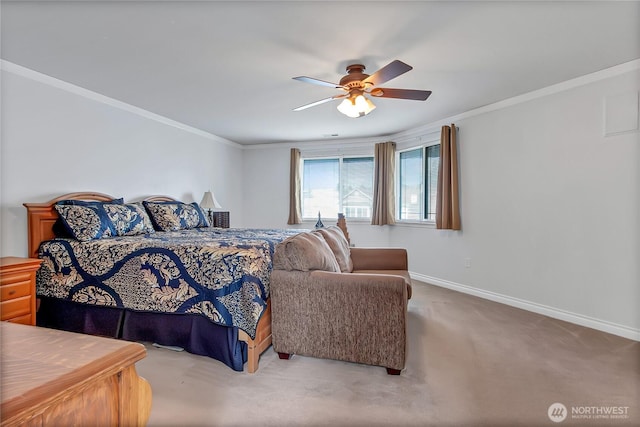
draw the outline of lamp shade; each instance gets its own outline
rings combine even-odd
[[[349,117],[354,118],[361,117],[368,114],[376,108],[374,104],[367,98],[364,95],[360,94],[356,96],[351,96],[345,99],[338,105],[337,109],[342,113]]]
[[[216,199],[212,192],[207,190],[204,194],[204,195],[200,204],[201,208],[208,210],[217,209],[221,208],[222,207]]]

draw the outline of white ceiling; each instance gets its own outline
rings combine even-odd
[[[319,140],[336,133],[340,139],[382,136],[434,122],[482,106],[639,58],[640,54],[640,2],[435,2],[423,1],[401,2],[206,1],[91,1],[59,2],[1,1],[1,58],[242,144]],[[297,112],[291,109],[341,92],[335,89],[294,81],[291,77],[303,75],[337,83],[350,62],[364,63],[369,74],[397,58],[413,66],[413,70],[382,86],[434,91],[426,102],[375,98],[376,110],[366,117],[351,119],[337,112],[335,101]]]

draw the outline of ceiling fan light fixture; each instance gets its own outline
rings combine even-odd
[[[345,99],[338,105],[337,109],[343,114],[349,117],[354,118],[361,117],[368,114],[377,107],[367,98],[361,94],[360,94],[356,96],[351,96]]]
[[[365,116],[377,107],[364,94],[377,97],[424,101],[431,95],[431,91],[405,89],[383,88],[377,86],[397,77],[413,69],[413,67],[399,60],[394,60],[371,75],[364,73],[365,66],[361,64],[352,64],[347,66],[347,75],[343,76],[338,84],[304,76],[294,77],[295,80],[343,90],[345,93],[301,106],[293,110],[298,111],[338,99],[344,99],[337,108],[341,113],[353,118]]]

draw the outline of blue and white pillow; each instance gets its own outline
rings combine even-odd
[[[102,206],[112,226],[112,234],[116,236],[128,236],[142,234],[146,234],[155,232],[153,225],[144,207],[139,203],[133,203],[131,204],[103,204]]]
[[[149,214],[155,228],[160,231],[174,231],[202,227],[208,227],[209,223],[200,206],[196,203],[187,204],[179,202],[148,202],[144,201],[143,203]]]
[[[67,199],[58,201],[55,205],[75,205],[80,206],[99,207],[105,203],[116,204],[124,204],[124,198],[113,199],[113,200],[109,202],[75,200]],[[52,229],[56,237],[71,238],[75,238],[72,231],[67,226],[60,216],[53,225]]]
[[[113,236],[111,223],[107,217],[104,210],[101,205],[56,204],[54,207],[58,213],[65,227],[73,237],[80,241],[86,241],[105,238]]]

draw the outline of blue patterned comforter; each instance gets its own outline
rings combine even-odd
[[[266,301],[269,296],[269,279],[272,268],[272,254],[277,243],[304,230],[238,229],[198,228],[188,230],[161,232],[140,236],[128,236],[82,242],[76,240],[59,238],[45,242],[40,246],[39,257],[44,260],[37,276],[36,290],[38,296],[59,298],[86,304],[116,307],[138,311],[199,314],[218,324],[238,327],[254,339],[258,321],[266,307]]]

